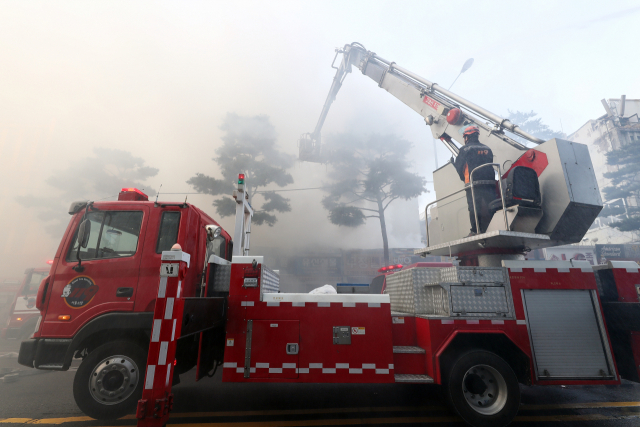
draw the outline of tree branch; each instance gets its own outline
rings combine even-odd
[[[389,205],[392,202],[398,198],[400,197],[398,196],[391,198],[387,204],[383,207],[383,210],[387,210],[386,209]]]

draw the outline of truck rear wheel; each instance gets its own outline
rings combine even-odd
[[[116,341],[101,345],[87,355],[79,367],[74,379],[73,392],[75,400],[79,408],[87,415],[96,419],[116,419],[128,414],[136,407],[137,402],[141,397],[145,373],[144,368],[146,364],[146,351],[136,344],[128,341]]]
[[[480,350],[473,350],[461,355],[451,364],[451,368],[445,374],[445,388],[448,399],[458,414],[469,424],[475,427],[502,427],[508,425],[516,416],[520,402],[520,390],[516,375],[511,368],[502,358],[491,352]]]

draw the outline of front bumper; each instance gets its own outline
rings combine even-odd
[[[65,366],[65,356],[72,341],[71,339],[47,339],[35,338],[22,341],[18,357],[18,363],[22,365],[34,368],[48,370],[67,370],[69,366]]]
[[[20,337],[21,328],[12,328],[8,327],[10,328],[3,328],[1,333],[1,337],[7,339],[16,339]]]

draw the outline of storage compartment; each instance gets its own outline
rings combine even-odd
[[[463,316],[468,315],[486,314],[487,315],[504,315],[509,313],[509,305],[507,299],[507,294],[504,286],[491,283],[486,284],[480,283],[475,283],[467,286],[461,284],[457,285],[452,284],[450,288],[452,312]]]
[[[251,372],[249,378],[298,378],[298,368],[299,358],[298,354],[299,344],[299,321],[295,320],[250,320],[251,328],[247,332],[247,351],[251,356],[244,361],[250,364]]]
[[[416,314],[429,314],[434,309],[430,303],[433,292],[424,285],[438,283],[440,280],[440,268],[433,268],[415,267],[392,274],[386,277],[386,288],[385,293],[389,294],[392,312]]]
[[[524,303],[537,377],[542,380],[573,379],[615,379],[611,352],[604,331],[604,327],[594,291],[588,290],[523,290]]]

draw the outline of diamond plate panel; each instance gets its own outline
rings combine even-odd
[[[279,275],[272,270],[263,265],[262,266],[261,291],[261,294],[266,293],[279,293]]]
[[[441,281],[450,283],[459,282],[485,282],[505,283],[507,280],[507,275],[506,268],[498,267],[447,267],[441,269]]]
[[[467,314],[468,313],[509,313],[509,308],[506,291],[504,286],[472,286],[452,285],[450,289],[451,295],[452,311],[455,313]]]
[[[425,289],[425,285],[429,283],[437,283],[440,278],[440,268],[420,268],[416,267],[398,272],[390,275],[386,277],[386,291],[390,296],[391,310],[404,313],[423,313],[430,310],[431,304],[429,299],[432,292]]]
[[[213,282],[212,290],[216,292],[229,292],[230,285],[231,265],[226,265],[214,264],[210,264],[210,268],[213,272],[212,276]]]
[[[434,381],[432,378],[426,375],[408,374],[395,374],[395,382],[418,383],[433,383]]]

